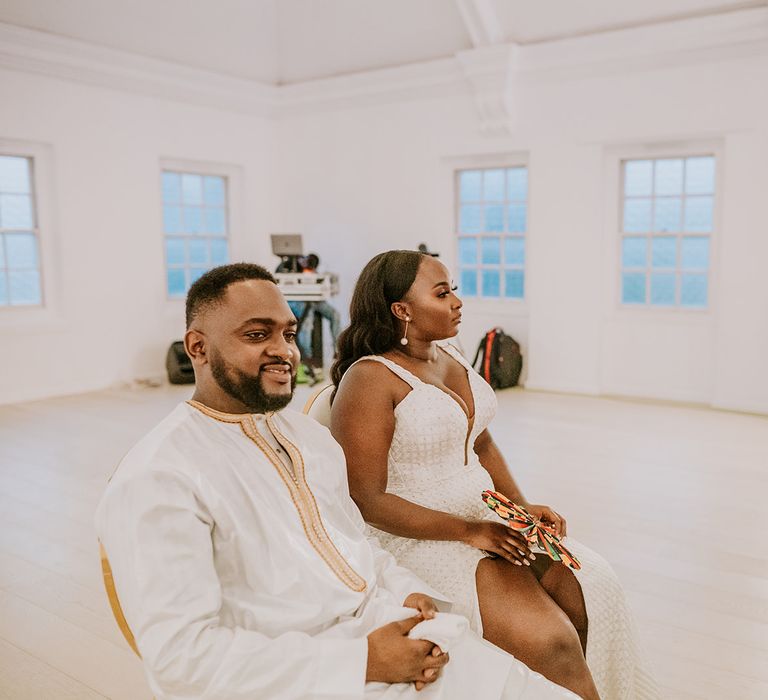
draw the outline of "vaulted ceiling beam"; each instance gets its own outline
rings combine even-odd
[[[474,47],[479,48],[499,44],[506,41],[506,36],[495,9],[493,0],[455,0],[458,9],[469,34]]]

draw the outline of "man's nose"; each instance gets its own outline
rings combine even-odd
[[[273,340],[268,349],[270,356],[295,363],[299,356],[299,353],[296,345],[288,341],[282,333],[274,335]]]

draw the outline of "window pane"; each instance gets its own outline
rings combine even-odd
[[[524,298],[524,272],[521,270],[509,270],[505,272],[505,297],[510,298]]]
[[[625,200],[624,205],[624,219],[623,230],[626,232],[647,232],[651,230],[651,199],[638,199],[636,200]]]
[[[676,232],[681,230],[682,226],[682,200],[679,198],[658,198],[655,202],[654,230],[661,232]]]
[[[655,305],[670,306],[675,304],[675,274],[656,273],[651,275],[651,304]]]
[[[500,232],[504,230],[504,208],[500,205],[485,206],[485,231],[490,232]]]
[[[681,267],[684,269],[708,269],[709,263],[709,237],[684,237],[681,242]]]
[[[169,172],[163,172],[162,177],[162,195],[164,203],[180,203],[182,198],[181,195],[181,176],[179,173]]]
[[[708,232],[712,231],[713,223],[713,197],[687,197],[685,207],[685,231],[694,232]]]
[[[190,285],[194,283],[198,279],[207,271],[207,267],[196,267],[190,269]]]
[[[676,268],[676,259],[677,239],[674,237],[657,237],[652,240],[652,266],[655,268]]]
[[[478,205],[462,205],[460,213],[460,231],[468,233],[475,233],[482,231],[482,207]]]
[[[507,170],[507,177],[508,199],[515,201],[524,201],[527,199],[528,187],[528,170],[524,167],[512,168]]]
[[[4,270],[0,269],[0,305],[7,305],[9,302],[7,292],[7,276]]]
[[[478,170],[472,171],[461,171],[459,176],[460,182],[460,201],[481,201],[482,172]]]
[[[489,170],[484,171],[483,186],[483,198],[487,201],[504,201],[505,197],[505,171],[501,169]]]
[[[523,265],[525,261],[525,240],[522,238],[506,238],[504,242],[504,260],[506,265]]]
[[[500,272],[497,270],[482,270],[482,296],[487,297],[500,297]]]
[[[708,284],[706,275],[683,274],[681,280],[681,305],[689,307],[706,307],[707,301]]]
[[[182,176],[182,184],[183,200],[185,204],[202,204],[202,177],[199,175],[184,173]]]
[[[166,206],[163,207],[163,220],[164,232],[167,234],[182,233],[181,211],[181,207],[175,206]]]
[[[30,193],[30,186],[29,159],[24,157],[8,156],[0,156],[0,192],[11,193]]]
[[[10,270],[8,273],[10,303],[13,305],[37,305],[41,304],[41,294],[39,274],[37,271],[18,271]]]
[[[167,287],[169,297],[182,296],[186,293],[185,273],[184,269],[167,269]]]
[[[213,239],[210,241],[211,259],[211,265],[221,265],[229,263],[228,246],[226,239]]]
[[[462,265],[471,265],[477,263],[477,238],[460,237],[459,240],[459,263]]]
[[[190,240],[187,242],[188,248],[189,262],[192,264],[203,265],[207,265],[208,261],[208,240]]]
[[[226,234],[225,209],[216,207],[218,208],[208,208],[204,210],[204,214],[205,232],[216,235],[222,235]]]
[[[645,288],[646,278],[644,274],[638,273],[624,273],[622,276],[622,302],[628,304],[645,303]]]
[[[5,252],[5,248],[4,244],[5,234],[0,234],[0,269],[6,267]]]
[[[683,159],[661,159],[656,161],[655,168],[655,195],[677,195],[682,194],[683,188]]]
[[[484,264],[500,264],[500,256],[501,240],[497,237],[486,237],[481,240],[481,262]]]
[[[715,178],[715,158],[710,156],[702,157],[687,158],[686,163],[685,190],[687,194],[714,194]]]
[[[477,296],[477,271],[473,269],[462,269],[460,272],[460,291],[462,296],[469,297]]]
[[[203,179],[204,203],[209,206],[223,206],[225,203],[225,183],[223,177],[215,176],[205,176]]]
[[[622,267],[626,268],[637,267],[645,267],[647,264],[647,239],[644,237],[629,237],[623,239],[622,246]]]
[[[508,231],[514,233],[522,233],[526,231],[527,221],[527,206],[524,204],[513,204],[508,207],[508,216],[509,220],[508,227]]]
[[[648,196],[652,194],[652,180],[653,168],[652,161],[648,160],[634,160],[625,162],[624,175],[624,192],[626,196]]]
[[[24,194],[2,194],[0,197],[0,227],[9,228],[30,229],[34,226],[33,221],[31,196]]]
[[[38,268],[37,244],[34,234],[9,233],[5,235],[5,243],[7,258],[7,266],[10,268]]]
[[[202,232],[202,211],[201,207],[188,207],[184,207],[184,232],[194,234]]]
[[[185,262],[185,249],[184,240],[179,238],[168,238],[166,241],[166,263],[169,265],[183,265]]]

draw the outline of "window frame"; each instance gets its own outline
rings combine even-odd
[[[473,237],[479,240],[485,237],[499,237],[502,248],[506,239],[521,239],[524,245],[524,260],[522,266],[507,266],[503,264],[484,264],[481,260],[481,250],[478,250],[478,262],[471,267],[478,271],[478,295],[466,296],[459,290],[462,300],[469,303],[479,303],[484,305],[499,304],[505,307],[516,306],[523,310],[527,307],[529,295],[529,259],[529,235],[531,228],[531,194],[530,169],[528,158],[522,154],[491,154],[484,156],[451,159],[452,199],[452,216],[451,229],[455,279],[459,285],[462,266],[460,260],[460,240],[464,237]],[[477,170],[481,171],[514,169],[523,167],[526,171],[527,186],[525,203],[526,213],[526,223],[524,231],[520,232],[501,231],[495,232],[480,231],[475,234],[463,234],[460,230],[460,213],[461,209],[460,186],[460,174],[464,171]],[[482,296],[482,273],[484,269],[498,269],[500,274],[500,292],[504,289],[505,284],[504,275],[505,271],[523,271],[523,293],[522,297],[494,296]],[[517,201],[504,199],[504,208]]]
[[[720,253],[722,192],[724,177],[724,149],[721,141],[709,140],[693,140],[684,142],[672,141],[665,143],[623,145],[606,148],[604,157],[605,228],[606,245],[604,265],[609,274],[608,294],[610,314],[617,316],[650,317],[675,319],[684,316],[692,319],[712,316],[715,312],[719,296],[717,287]],[[715,187],[713,195],[713,223],[711,232],[651,232],[641,233],[623,232],[624,191],[624,162],[634,160],[684,159],[698,156],[712,156],[715,160]],[[709,236],[709,266],[707,270],[707,305],[703,307],[685,306],[678,303],[671,305],[654,305],[650,303],[648,290],[646,303],[623,303],[622,298],[622,245],[625,237],[646,237],[649,246],[654,237],[672,236],[676,238]],[[645,268],[646,284],[650,278],[651,266],[649,262]],[[681,268],[677,266],[671,270],[677,275]]]
[[[222,238],[227,241],[229,262],[240,258],[241,239],[239,233],[241,229],[241,213],[240,209],[242,178],[241,169],[237,166],[216,162],[171,158],[161,158],[159,164],[157,186],[161,254],[162,258],[162,295],[166,305],[174,309],[185,303],[186,292],[180,296],[170,296],[168,292],[168,267],[166,241],[169,234],[165,232],[163,213],[164,208],[163,193],[163,173],[168,171],[205,176],[216,176],[225,178],[225,204],[226,236],[199,235],[200,239]]]
[[[55,188],[54,173],[54,151],[50,144],[21,140],[0,138],[0,155],[29,158],[32,162],[31,175],[31,191],[33,198],[35,232],[37,243],[41,293],[41,303],[37,305],[0,305],[0,328],[23,331],[27,327],[34,331],[39,330],[41,326],[49,329],[64,324],[60,314],[58,287],[59,279],[59,242],[55,234],[54,217]]]

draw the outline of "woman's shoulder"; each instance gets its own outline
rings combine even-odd
[[[402,378],[398,378],[397,369],[392,367],[393,362],[380,355],[371,355],[359,359],[346,370],[338,388],[338,396],[345,394],[363,395],[371,399],[383,395],[394,399],[396,394],[402,393]]]

